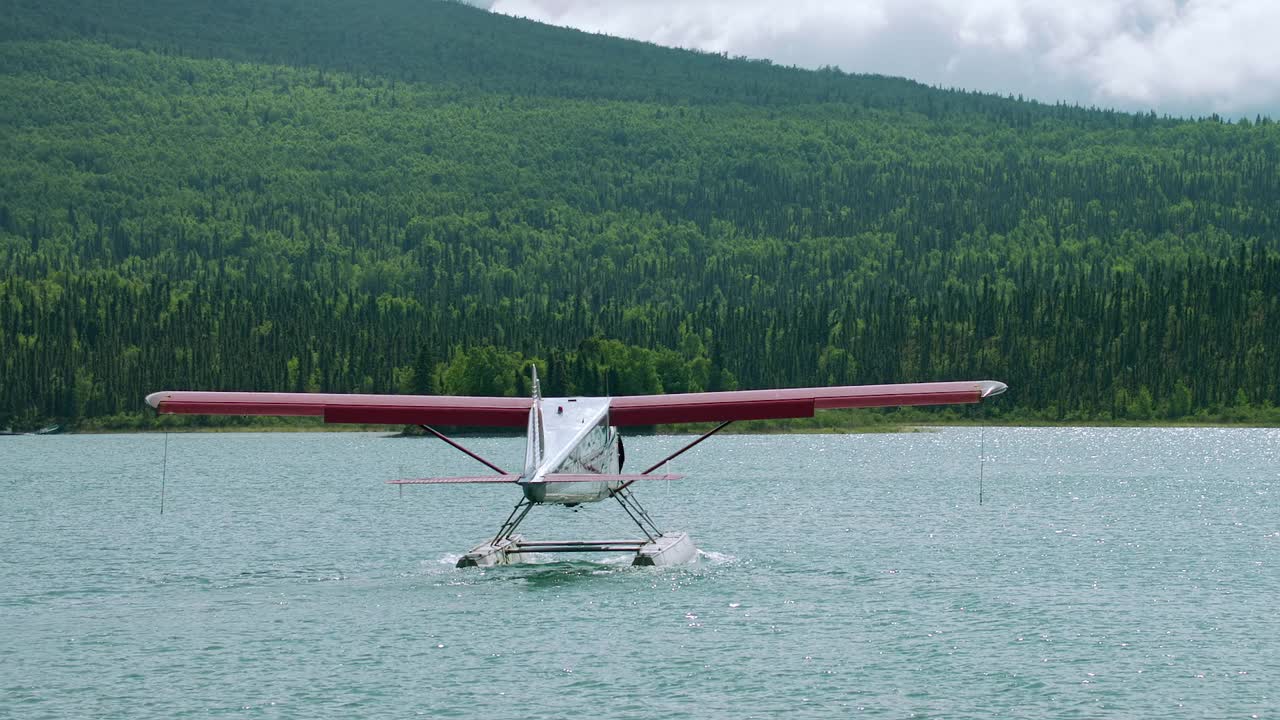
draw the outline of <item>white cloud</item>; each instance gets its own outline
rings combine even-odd
[[[904,76],[932,84],[1078,103],[1177,114],[1280,114],[1280,52],[1273,50],[1280,35],[1280,0],[787,0],[477,0],[496,12],[661,44],[764,58],[805,67],[836,65],[848,71]]]

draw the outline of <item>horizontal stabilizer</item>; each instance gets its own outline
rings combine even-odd
[[[684,475],[667,473],[669,474],[548,474],[543,476],[543,481],[548,482],[603,482],[607,483],[620,482],[629,482],[650,480],[667,481],[681,479]]]
[[[410,479],[388,481],[387,484],[402,485],[453,484],[478,483],[513,483],[518,481],[521,476],[513,474],[505,475],[483,476],[464,476]]]

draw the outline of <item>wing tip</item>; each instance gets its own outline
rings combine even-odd
[[[1004,393],[1007,389],[1007,385],[1003,382],[986,380],[978,382],[980,393],[980,397],[984,399],[990,397]]]

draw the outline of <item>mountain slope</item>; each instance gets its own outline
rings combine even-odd
[[[838,102],[868,107],[921,112],[936,117],[955,112],[981,112],[1014,123],[1051,115],[1088,123],[1112,124],[1123,115],[1021,102],[985,94],[939,91],[906,79],[778,67],[766,61],[730,60],[719,55],[679,50],[556,27],[490,13],[463,3],[434,0],[311,0],[304,2],[281,0],[109,0],[8,0],[11,23],[0,31],[4,40],[89,39],[129,49],[145,49],[167,54],[313,68],[501,94],[705,104],[735,102],[783,108],[799,104]]]
[[[1004,408],[1051,418],[1178,417],[1279,403],[1277,246],[1280,134],[1274,124],[1232,125],[1073,110],[929,89],[908,82],[783,69],[560,30],[451,4],[325,1],[301,18],[289,3],[167,3],[144,15],[141,3],[121,2],[101,14],[75,2],[20,4],[0,50],[0,250],[0,354],[8,381],[0,391],[0,414],[28,422],[137,412],[142,394],[161,387],[261,389],[519,391],[515,376],[528,356],[551,365],[555,390],[582,393],[992,376],[1015,387]],[[804,102],[777,101],[769,78]],[[834,84],[845,100],[821,99]]]

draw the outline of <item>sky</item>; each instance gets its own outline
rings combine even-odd
[[[769,59],[779,64],[813,68],[834,65],[848,72],[903,76],[931,85],[1134,111],[1153,110],[1161,115],[1251,117],[1259,113],[1280,120],[1280,0],[472,0],[498,13],[670,46]]]

